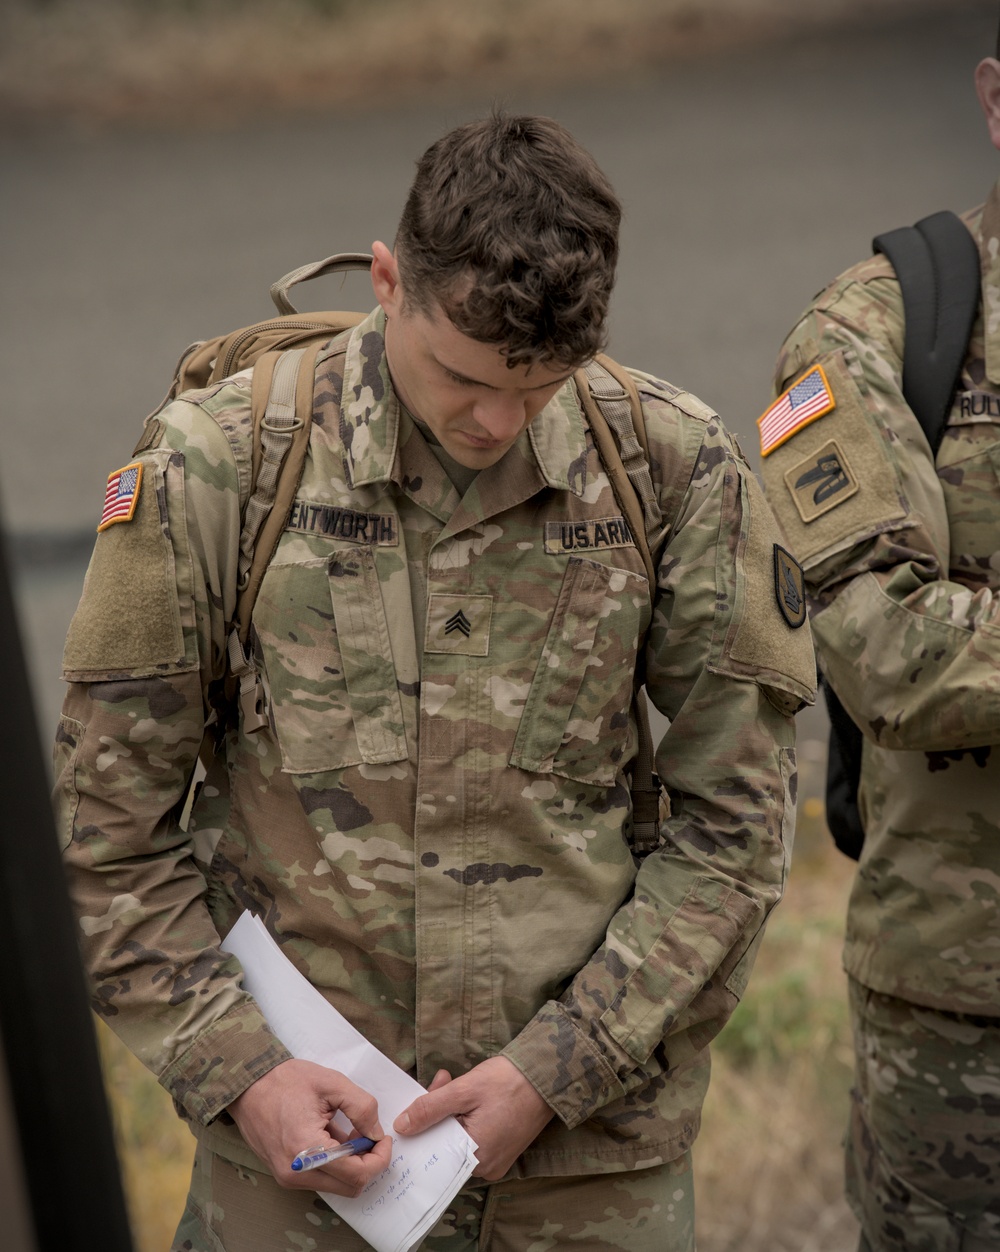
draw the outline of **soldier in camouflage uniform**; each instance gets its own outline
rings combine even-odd
[[[794,792],[793,712],[813,697],[814,667],[803,598],[775,581],[775,524],[742,454],[713,413],[688,393],[638,372],[660,517],[650,537],[659,564],[655,598],[569,378],[601,345],[617,253],[618,201],[594,162],[555,122],[501,117],[457,129],[431,148],[420,163],[394,249],[374,244],[375,313],[323,349],[317,365],[309,453],[298,497],[254,604],[254,656],[266,688],[267,724],[255,733],[231,718],[185,832],[177,821],[219,678],[236,595],[238,545],[251,470],[250,372],[173,402],[148,423],[133,458],[142,475],[130,519],[102,530],[65,650],[67,697],[56,749],[61,833],[97,1010],[159,1077],[199,1140],[191,1190],[175,1249],[360,1249],[366,1246],[314,1193],[354,1194],[387,1164],[390,1139],[457,1114],[479,1146],[477,1172],[423,1246],[436,1252],[557,1246],[683,1252],[694,1247],[690,1153],[709,1076],[708,1046],[742,994],[766,915],[782,893],[791,845]],[[247,906],[259,914],[288,957],[371,1042],[430,1088],[393,1127],[380,1125],[373,1100],[338,1073],[291,1059],[241,985],[239,965],[218,942]],[[640,861],[631,853],[628,771],[638,742],[630,703],[637,672],[671,725],[656,758],[670,803],[657,849]],[[288,1167],[296,1151],[329,1140],[325,1124],[337,1107],[378,1144],[371,1155],[339,1161],[303,1178]]]
[[[902,295],[889,261],[879,255],[849,270],[818,296],[783,345],[776,370],[776,394],[798,384],[820,365],[825,374],[812,412],[761,423],[764,485],[793,551],[805,567],[818,654],[831,685],[865,737],[859,798],[866,838],[849,904],[845,956],[856,1048],[856,1087],[846,1145],[848,1196],[863,1225],[861,1249],[951,1252],[1000,1247],[1000,445],[1000,182],[985,205],[964,216],[981,252],[981,304],[936,460],[901,391],[904,326]],[[977,88],[995,146],[1000,147],[1000,62],[988,58],[976,70]]]

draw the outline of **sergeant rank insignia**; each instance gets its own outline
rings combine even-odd
[[[804,427],[834,409],[835,402],[822,366],[815,365],[776,399],[758,420],[761,449],[761,457],[765,457]]]
[[[803,571],[798,562],[783,547],[774,544],[774,578],[777,603],[782,614],[791,628],[796,629],[802,626],[806,618],[806,602]]]
[[[142,479],[143,467],[142,463],[136,462],[114,472],[108,477],[104,505],[101,520],[97,528],[99,533],[116,523],[132,521],[137,506]]]

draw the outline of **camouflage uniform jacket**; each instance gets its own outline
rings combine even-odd
[[[836,693],[866,736],[859,799],[867,836],[849,907],[844,964],[852,976],[877,991],[945,1011],[1000,1016],[1000,748],[1000,669],[1000,183],[985,206],[966,216],[982,256],[982,302],[935,465],[927,440],[900,392],[904,325],[901,291],[888,260],[878,255],[849,270],[818,296],[782,347],[775,390],[785,389],[817,361],[825,371],[835,408],[802,426],[763,459],[767,495],[808,578],[816,651]]]
[[[794,763],[792,712],[810,697],[815,672],[808,629],[793,630],[778,613],[771,569],[774,521],[750,470],[713,413],[677,389],[640,375],[664,522],[657,602],[594,448],[572,384],[562,389],[497,465],[480,473],[462,500],[391,389],[379,312],[323,350],[317,369],[311,444],[299,495],[254,605],[254,634],[271,724],[252,736],[231,724],[184,833],[177,821],[235,601],[236,553],[250,467],[249,384],[245,375],[172,404],[150,423],[135,455],[144,468],[136,517],[101,533],[63,659],[70,686],[56,748],[61,828],[96,1004],[219,1152],[259,1168],[223,1110],[246,1086],[288,1056],[241,987],[239,966],[216,943],[245,907],[261,915],[287,955],[374,1044],[424,1082],[441,1066],[457,1074],[500,1052],[511,1058],[558,1114],[516,1167],[523,1175],[577,1174],[651,1165],[682,1153],[695,1135],[708,1072],[707,1043],[737,1003],[765,915],[781,894],[791,842]],[[641,662],[654,703],[673,721],[657,759],[674,804],[661,847],[637,866],[625,842],[631,807],[623,770],[636,751],[630,707],[634,671]]]

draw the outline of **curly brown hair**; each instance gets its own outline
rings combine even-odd
[[[394,243],[405,299],[425,313],[438,303],[457,329],[480,342],[501,345],[509,366],[551,363],[572,368],[591,358],[605,345],[608,305],[615,278],[621,206],[610,184],[593,159],[561,125],[548,117],[494,115],[456,128],[434,143],[420,158]]]

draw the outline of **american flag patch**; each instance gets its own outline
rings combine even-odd
[[[132,520],[138,500],[143,468],[142,463],[133,463],[113,473],[108,477],[104,506],[100,523],[97,529],[99,533],[117,522],[126,522]]]
[[[762,456],[766,456],[806,425],[829,412],[836,406],[823,368],[817,364],[775,401],[758,420]]]

